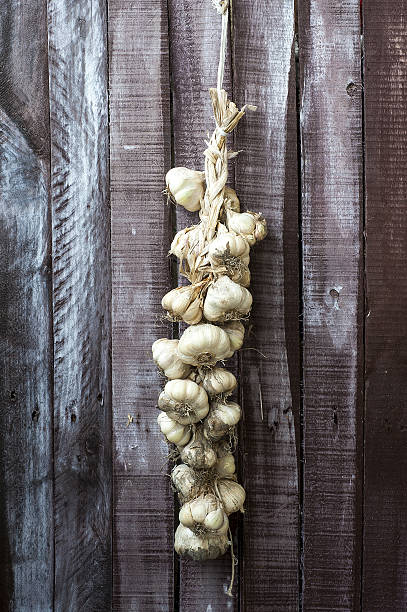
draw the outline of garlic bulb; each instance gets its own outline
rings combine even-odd
[[[225,402],[217,401],[212,404],[210,412],[204,423],[204,434],[210,441],[218,441],[229,432],[231,428],[237,424],[241,416],[241,410],[239,405],[234,402]]]
[[[189,252],[196,251],[197,256],[199,253],[199,227],[196,225],[182,229],[177,232],[171,244],[169,253],[174,255],[181,260],[187,258]]]
[[[182,379],[188,377],[191,373],[191,366],[181,361],[177,354],[178,340],[174,340],[163,338],[154,342],[152,346],[153,359],[160,371],[169,379]]]
[[[161,412],[158,417],[157,421],[160,427],[161,431],[166,437],[168,441],[173,443],[179,446],[183,446],[188,443],[191,437],[191,431],[189,426],[183,425],[172,419],[164,412]]]
[[[211,444],[208,441],[203,435],[201,431],[197,430],[194,437],[192,439],[181,451],[181,460],[190,467],[196,469],[204,469],[208,470],[214,466],[218,459],[217,455]]]
[[[228,266],[228,263],[232,267],[241,262],[248,265],[250,260],[250,247],[248,242],[244,236],[235,234],[233,231],[219,234],[209,245],[208,250],[208,257],[211,264],[215,267],[221,265]]]
[[[187,328],[182,335],[179,341],[178,348],[178,357],[185,363],[198,366],[208,366],[215,365],[216,362],[232,356],[233,352],[231,348],[228,334],[224,330],[217,326],[209,324],[202,323]]]
[[[209,370],[203,370],[200,372],[202,377],[202,385],[206,392],[211,396],[221,395],[226,396],[230,395],[237,386],[237,381],[235,376],[227,370],[219,367],[216,367]]]
[[[236,470],[235,461],[233,454],[229,452],[222,457],[218,458],[216,463],[215,468],[220,477],[228,478],[234,475]]]
[[[222,328],[227,334],[229,338],[232,352],[239,350],[243,345],[245,329],[243,325],[240,321],[229,321],[222,326]]]
[[[258,241],[264,239],[267,234],[267,225],[265,219],[260,214],[249,211],[242,213],[238,213],[228,209],[226,212],[227,221],[226,223],[229,230],[242,235],[246,238],[250,245],[254,245]]]
[[[245,501],[246,495],[244,488],[232,479],[222,478],[217,481],[217,491],[221,500],[224,509],[227,515],[240,510],[243,510],[243,506]]]
[[[197,535],[190,529],[181,524],[177,528],[175,535],[175,550],[180,556],[187,555],[197,561],[202,561],[211,559],[215,559],[225,553],[229,546],[229,541],[227,533],[223,534],[218,533],[214,534],[208,532],[202,535]]]
[[[177,379],[168,381],[159,397],[158,402],[158,407],[163,411],[167,412],[168,416],[172,419],[183,425],[195,423],[203,419],[208,414],[209,408],[208,397],[204,389],[189,379]]]
[[[181,464],[174,467],[171,473],[171,478],[180,499],[181,503],[188,501],[192,498],[199,496],[199,487],[194,469],[187,465]]]
[[[203,286],[202,282],[194,285],[182,286],[172,290],[165,295],[162,300],[162,306],[167,312],[169,316],[172,320],[183,320],[190,325],[198,324],[202,317],[202,302],[201,293]]]
[[[220,501],[213,494],[205,494],[183,505],[179,513],[179,517],[180,523],[194,531],[202,534],[206,532],[212,533],[223,534],[227,533],[229,525],[228,519]]]
[[[205,317],[208,321],[217,321],[221,322],[232,319],[238,319],[248,314],[251,308],[252,302],[252,297],[249,291],[245,288],[232,281],[228,276],[221,276],[219,279],[209,286],[205,299],[203,313]]]
[[[225,209],[232,210],[236,212],[240,212],[240,202],[237,195],[235,190],[227,185],[224,190],[224,202],[223,204]]]
[[[182,167],[176,167],[167,172],[166,177],[166,182],[168,193],[174,200],[178,204],[182,206],[191,212],[200,210],[201,203],[204,196],[205,182],[205,173]]]

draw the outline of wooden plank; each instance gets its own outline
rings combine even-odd
[[[74,2],[70,0],[51,0],[48,4],[49,34],[49,62],[51,129],[51,158],[53,234],[54,371],[55,429],[54,447],[55,483],[55,610],[108,611],[111,605],[111,471],[110,274],[109,258],[108,150],[106,7],[102,0]]]
[[[170,337],[170,328],[162,321],[161,299],[171,283],[167,254],[170,242],[169,210],[161,193],[165,172],[170,167],[170,124],[167,3],[163,0],[132,2],[128,0],[109,0],[111,120],[112,249],[113,277],[113,399],[114,505],[113,608],[122,611],[172,610],[174,585],[173,566],[173,499],[168,476],[167,446],[159,434],[156,405],[162,382],[152,362],[151,343],[161,337]],[[135,420],[127,426],[129,413]]]
[[[235,147],[244,150],[236,162],[236,189],[244,208],[262,212],[268,221],[269,236],[254,248],[251,260],[253,307],[249,329],[241,356],[241,395],[244,417],[241,433],[240,451],[242,455],[244,483],[248,495],[244,517],[242,545],[241,610],[272,611],[294,611],[298,610],[298,499],[296,454],[293,411],[298,412],[299,369],[298,262],[298,214],[296,120],[294,47],[294,3],[288,0],[248,3],[242,0],[234,0],[234,95],[236,104],[250,103],[258,105],[257,113],[249,113],[238,126]],[[286,329],[295,330],[294,335],[287,344]]]
[[[361,485],[360,461],[362,409],[362,327],[363,301],[361,267],[362,259],[361,234],[362,136],[360,29],[358,0],[349,0],[338,9],[338,3],[332,0],[299,0],[299,40],[301,75],[301,116],[304,334],[303,365],[304,395],[304,590],[303,606],[305,610],[359,610],[361,541],[360,499]]]
[[[49,145],[46,2],[42,0],[27,2],[3,0],[0,4],[2,27],[0,38],[1,70],[0,105],[0,216],[0,247],[2,264],[0,271],[0,521],[0,610],[37,610],[48,611],[53,609],[52,438],[52,363],[51,306],[49,184]]]
[[[407,102],[405,88],[407,69],[405,61],[407,4],[401,1],[388,4],[372,0],[364,9],[366,186],[366,283],[367,289],[365,331],[366,350],[365,373],[365,461],[363,595],[362,604],[364,610],[385,612],[407,609],[407,580],[405,566],[407,539],[405,520],[407,509],[407,494],[405,483],[407,468],[406,439],[407,424],[405,409],[407,359],[405,306],[407,295],[406,253],[407,243],[406,195],[405,182],[407,167],[407,143],[406,136]]]
[[[200,170],[204,170],[204,158],[203,153],[208,132],[212,131],[214,124],[213,113],[209,95],[209,87],[216,86],[217,70],[219,56],[221,29],[221,18],[209,0],[192,5],[186,0],[170,0],[169,5],[171,82],[172,86],[173,166],[184,166]],[[238,609],[238,596],[232,600],[226,593],[231,579],[231,558],[228,554],[219,559],[203,563],[184,558],[180,559],[179,608],[182,612],[205,612],[210,608],[213,612]],[[175,211],[176,231],[199,221],[198,213],[192,214],[177,206]],[[230,48],[228,45],[224,86],[232,98],[230,60]],[[227,363],[228,369],[233,369],[237,377],[237,360]],[[185,284],[184,277],[178,277],[175,284]],[[233,165],[228,184],[233,187]],[[237,553],[238,536],[235,528],[235,548]],[[238,574],[233,592],[238,592]]]

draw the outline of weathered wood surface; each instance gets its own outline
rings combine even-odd
[[[407,8],[406,2],[382,3],[374,0],[365,3],[364,18],[366,186],[366,287],[365,436],[364,529],[363,591],[362,608],[369,612],[387,612],[407,609],[407,580],[405,564],[407,545],[406,521],[407,509],[407,492],[405,480],[407,469],[407,423],[406,410],[407,374],[406,322],[407,282],[407,221],[406,198],[407,148],[406,123],[407,119],[406,66],[407,34],[406,30]]]
[[[290,386],[299,387],[298,358],[299,350],[298,285],[298,197],[297,192],[294,33],[294,2],[283,0],[270,4],[262,1],[254,4],[241,1],[233,2],[234,44],[234,94],[237,104],[250,103],[258,105],[256,113],[249,113],[239,125],[235,145],[237,150],[244,149],[236,163],[236,189],[245,209],[261,211],[268,221],[269,237],[254,248],[251,260],[253,307],[244,348],[241,352],[241,401],[244,415],[240,435],[240,448],[243,464],[243,484],[247,490],[241,554],[241,610],[272,611],[293,611],[298,609],[298,492],[293,410],[299,410],[293,403],[293,395],[298,398],[297,390],[292,394]],[[287,355],[285,332],[285,287],[289,289],[289,299],[294,301],[295,317],[286,323],[297,332],[297,345],[291,347],[292,353]],[[294,269],[285,277],[285,258],[294,262]],[[292,366],[292,381],[288,365],[289,358]]]
[[[170,238],[169,210],[162,195],[165,171],[170,167],[171,130],[170,123],[167,2],[161,0],[134,2],[125,0],[109,0],[110,63],[110,111],[113,293],[113,404],[114,510],[113,601],[114,609],[123,611],[172,610],[174,585],[173,566],[173,497],[168,476],[167,446],[158,430],[156,404],[162,382],[152,361],[151,348],[153,341],[161,337],[169,337],[170,328],[162,321],[161,298],[170,287],[171,279],[167,256]],[[127,426],[129,413],[134,421]]]
[[[219,58],[219,44],[221,32],[221,19],[211,2],[196,3],[192,12],[188,0],[171,0],[169,4],[169,23],[170,61],[172,104],[173,147],[171,165],[188,167],[203,170],[205,142],[207,134],[213,132],[214,120],[209,94],[209,87],[216,86],[217,69]],[[231,559],[228,554],[219,559],[208,563],[195,562],[189,559],[179,559],[179,609],[183,612],[206,612],[209,606],[213,612],[238,609],[238,574],[236,580],[233,600],[226,594],[231,578]],[[174,232],[200,221],[198,215],[189,213],[181,207],[176,207]],[[224,86],[233,100],[230,65],[230,45],[228,45]],[[234,369],[235,375],[239,378],[236,358],[227,363],[229,369]],[[179,277],[173,280],[174,286],[185,283],[185,279]],[[236,549],[238,544],[238,528],[233,530]],[[228,183],[233,188],[233,165]]]
[[[110,261],[110,235],[107,80],[106,9],[104,1],[51,0],[48,4],[51,153],[51,186],[53,262],[54,392],[54,461],[55,477],[54,500],[55,534],[55,610],[108,611],[111,604],[111,417],[110,316],[111,292],[109,265]]]
[[[359,610],[360,589],[361,537],[360,507],[361,475],[360,467],[362,403],[362,324],[363,302],[361,269],[363,252],[361,239],[362,141],[360,28],[358,0],[348,1],[338,9],[338,3],[330,0],[299,0],[299,39],[301,78],[301,152],[304,331],[303,366],[304,401],[304,498],[303,502],[304,566],[304,610]]]
[[[6,611],[35,610],[48,611],[53,609],[53,537],[52,398],[51,271],[50,266],[51,232],[49,208],[49,145],[46,1],[34,0],[30,3],[4,0],[0,4],[1,23],[0,44],[0,248],[1,256],[0,281],[0,609]]]

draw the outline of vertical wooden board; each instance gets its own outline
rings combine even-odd
[[[3,0],[0,4],[1,19],[0,48],[1,59],[0,86],[0,249],[1,256],[0,285],[0,568],[0,610],[41,610],[45,612],[53,609],[52,430],[52,361],[50,248],[49,181],[49,143],[46,3],[40,0],[29,3]]]
[[[255,113],[248,113],[238,126],[235,149],[243,149],[236,166],[236,190],[245,209],[262,212],[268,221],[269,233],[266,239],[254,247],[251,262],[253,307],[245,344],[241,354],[241,396],[244,415],[241,433],[244,484],[247,491],[246,513],[243,520],[241,610],[272,611],[293,611],[298,609],[298,495],[296,453],[293,413],[300,408],[292,403],[294,397],[298,403],[299,371],[298,264],[298,215],[294,40],[294,3],[290,0],[250,3],[234,0],[234,95],[236,104],[252,103],[259,107]],[[291,354],[287,355],[286,322],[296,333],[296,343],[289,343]],[[285,258],[296,264],[294,270],[287,271]],[[295,303],[284,303],[288,295]]]
[[[156,339],[169,336],[170,328],[162,321],[161,298],[170,286],[170,269],[167,257],[170,240],[169,210],[162,195],[165,171],[170,167],[170,124],[167,3],[162,0],[134,2],[127,0],[109,0],[111,159],[113,296],[113,404],[114,502],[113,609],[126,611],[173,610],[173,501],[168,475],[168,449],[159,432],[156,405],[162,382],[152,361],[151,346]],[[127,427],[128,415],[135,419]]]
[[[212,132],[214,125],[213,113],[209,95],[209,88],[216,85],[221,33],[221,17],[209,0],[192,5],[185,0],[179,1],[171,0],[169,4],[171,93],[172,98],[173,153],[172,166],[184,166],[200,170],[204,170],[204,158],[203,153],[208,132]],[[226,593],[231,579],[231,557],[227,553],[222,558],[204,563],[193,561],[187,558],[180,559],[179,601],[180,612],[206,612],[209,605],[212,612],[237,609],[238,598],[231,599]],[[177,231],[200,221],[198,215],[189,213],[181,207],[177,207],[175,213]],[[224,86],[233,100],[232,91],[230,61],[230,48],[228,44]],[[228,184],[233,187],[233,166]],[[187,282],[180,276],[177,280],[179,284]],[[234,359],[234,366],[236,377],[236,361]],[[231,363],[226,365],[231,370]],[[237,578],[234,591],[237,587]]]
[[[362,143],[361,74],[359,0],[352,0],[342,4],[329,0],[299,0],[299,40],[301,75],[301,115],[303,262],[304,337],[303,362],[304,398],[304,610],[359,610],[361,541],[360,502],[361,475],[358,451],[361,440],[362,396],[362,351],[361,347],[363,298],[361,282],[361,209]]]
[[[51,124],[51,158],[53,234],[54,373],[55,427],[54,450],[55,482],[55,610],[108,611],[111,605],[111,456],[110,287],[109,244],[110,230],[109,193],[106,9],[103,0],[51,0],[48,4],[49,32],[49,69]]]
[[[407,170],[407,145],[406,128],[407,108],[406,87],[407,69],[405,56],[407,41],[406,25],[407,15],[407,4],[401,1],[388,4],[374,1],[367,3],[364,13],[365,92],[366,194],[366,283],[367,289],[365,335],[365,449],[363,610],[386,612],[407,609],[407,580],[405,567],[407,540],[405,525],[407,510],[407,493],[405,483],[407,468],[407,423],[405,409],[407,358],[406,342],[407,330],[405,307],[407,296],[406,250],[407,246],[407,227],[405,179]]]

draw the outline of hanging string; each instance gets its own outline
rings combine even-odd
[[[222,15],[222,27],[221,34],[220,55],[218,69],[217,82],[217,86],[218,94],[220,94],[222,88],[224,76],[226,57],[227,35],[228,26],[229,8],[229,0],[212,0],[215,7],[218,13]]]

